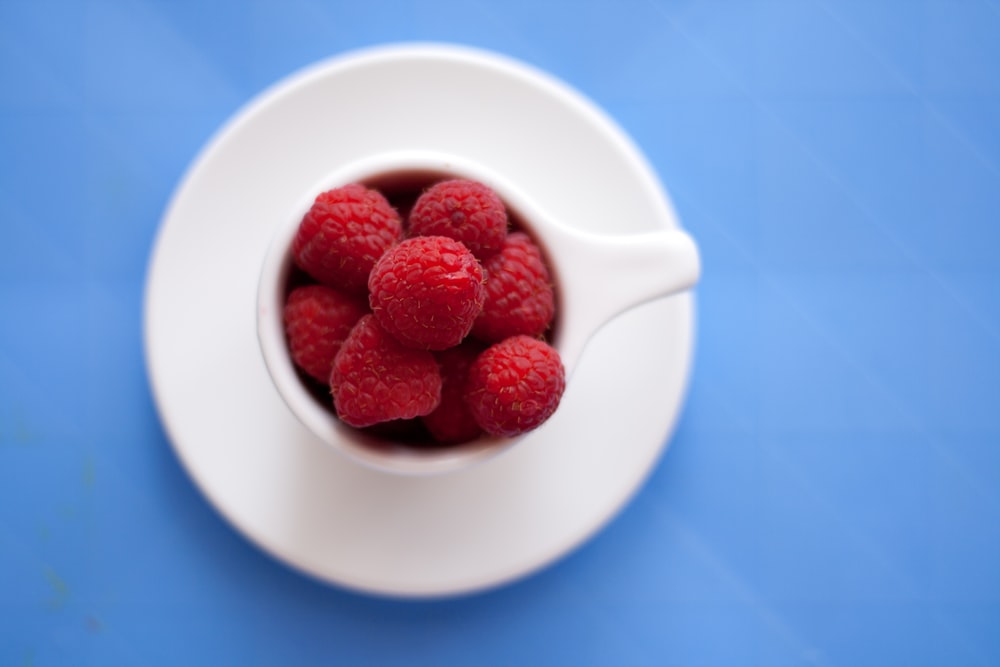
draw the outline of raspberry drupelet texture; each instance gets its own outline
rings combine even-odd
[[[283,314],[284,325],[291,356],[296,365],[316,380],[324,384],[328,383],[335,355],[355,324],[367,311],[365,304],[358,298],[346,295],[331,288],[320,285],[307,285],[295,289],[288,295]]]
[[[493,190],[485,185],[471,180],[454,179],[439,182],[430,187],[419,197],[409,215],[409,233],[414,236],[445,236],[461,242],[479,259],[484,259],[499,252],[507,233],[508,218],[504,204]]]
[[[292,246],[294,261],[307,273],[319,282],[344,291],[360,293],[366,288],[368,276],[375,263],[387,249],[401,239],[402,225],[399,216],[381,193],[358,184],[350,184],[320,194],[302,220]]]
[[[440,368],[442,379],[441,403],[433,412],[422,418],[425,426],[436,442],[444,444],[456,444],[474,439],[482,434],[482,430],[472,415],[466,403],[466,397],[470,366],[486,346],[472,339],[468,339],[459,346],[435,353]]]
[[[356,427],[363,427],[398,419],[410,419],[430,414],[440,403],[442,382],[438,364],[430,352],[405,347],[384,331],[371,314],[362,317],[351,331],[335,358],[330,379],[331,389],[337,414],[346,423]]]
[[[441,350],[458,345],[468,333],[483,307],[485,296],[483,268],[463,243],[445,237],[427,236],[407,239],[385,253],[376,264],[369,277],[369,298],[372,311],[381,326],[406,346],[420,349]]]
[[[543,341],[527,336],[515,336],[493,345],[480,354],[470,368],[467,388],[466,401],[474,418],[483,430],[492,435],[512,437],[534,429],[550,417],[558,406],[565,388],[565,371],[557,351]]]
[[[488,277],[486,285],[486,298],[482,313],[473,325],[472,334],[482,340],[489,342],[499,341],[514,335],[541,336],[551,324],[554,313],[554,295],[550,276],[540,250],[526,233],[514,232],[508,236],[500,252],[483,263]]]

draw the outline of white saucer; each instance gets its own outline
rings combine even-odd
[[[605,115],[562,83],[512,60],[464,48],[418,45],[367,50],[319,63],[268,90],[232,119],[204,150],[186,176],[166,213],[151,260],[146,294],[145,337],[148,369],[159,412],[182,464],[218,510],[256,544],[293,567],[331,583],[366,592],[404,596],[450,595],[493,587],[537,570],[582,544],[620,510],[640,486],[667,445],[688,380],[693,330],[693,298],[686,293],[637,307],[600,329],[585,350],[556,415],[512,451],[477,467],[441,477],[400,477],[368,470],[329,449],[294,418],[271,383],[256,338],[255,308],[258,274],[276,225],[306,190],[338,166],[374,153],[402,149],[435,149],[479,161],[516,182],[556,218],[599,232],[626,233],[677,225],[675,215],[654,174],[632,143]]]

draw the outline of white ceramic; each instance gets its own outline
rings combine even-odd
[[[557,414],[503,455],[443,476],[389,475],[358,463],[325,445],[286,405],[267,371],[257,337],[257,302],[262,263],[278,228],[305,194],[340,169],[372,156],[397,151],[433,151],[485,166],[550,217],[578,230],[605,235],[640,234],[678,227],[676,217],[653,171],[622,131],[592,104],[555,79],[509,59],[471,49],[430,45],[409,45],[360,51],[317,64],[268,90],[236,115],[203,150],[183,180],[164,217],[149,266],[144,326],[148,370],[157,408],[180,461],[210,502],[249,539],[282,561],[322,580],[361,591],[400,596],[439,596],[481,590],[527,575],[574,549],[613,517],[640,487],[666,447],[681,406],[689,373],[693,335],[693,299],[690,291],[651,301],[617,316],[594,334],[579,358]]]
[[[421,475],[454,472],[503,452],[523,438],[484,438],[448,448],[413,447],[376,440],[336,419],[328,406],[321,405],[298,378],[289,354],[282,323],[282,308],[292,265],[290,249],[299,224],[317,194],[331,188],[359,181],[373,186],[419,172],[427,182],[457,177],[473,179],[491,186],[545,251],[558,291],[559,326],[552,344],[558,349],[570,383],[573,370],[590,337],[616,315],[649,300],[670,295],[695,285],[700,269],[697,248],[690,236],[678,228],[664,228],[639,234],[595,234],[554,219],[521,192],[515,183],[463,157],[436,152],[411,150],[377,154],[343,166],[305,193],[286,217],[275,225],[279,229],[263,261],[258,291],[258,335],[264,360],[280,394],[294,414],[318,437],[333,448],[363,464],[388,473]]]

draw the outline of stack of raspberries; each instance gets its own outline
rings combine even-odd
[[[383,424],[419,424],[433,441],[444,444],[467,442],[484,434],[509,437],[535,429],[555,412],[565,387],[565,372],[558,354],[544,339],[554,319],[554,290],[541,251],[524,231],[511,231],[506,206],[492,189],[475,181],[456,179],[436,182],[420,194],[404,219],[381,192],[357,183],[320,193],[301,222],[291,248],[294,262],[310,278],[288,292],[283,317],[291,358],[303,373],[329,388],[337,415],[345,423],[360,428]]]

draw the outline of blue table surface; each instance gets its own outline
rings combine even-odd
[[[1000,664],[1000,0],[728,0],[408,2],[0,0],[0,665],[47,665],[995,665]],[[162,213],[186,166],[216,129],[252,96],[303,65],[359,47],[408,40],[456,42],[505,53],[553,73],[605,108],[646,152],[703,252],[696,359],[690,394],[671,447],[633,503],[591,542],[556,565],[506,588],[458,599],[418,603],[370,598],[311,581],[258,551],[219,517],[181,469],[161,426],[148,386],[140,334],[146,264]]]

